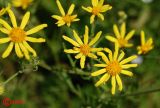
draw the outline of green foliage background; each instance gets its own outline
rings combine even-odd
[[[91,65],[98,62],[88,59],[86,68],[82,71],[79,66],[79,61],[75,61],[74,56],[65,54],[63,51],[64,47],[70,48],[71,46],[61,38],[63,34],[65,34],[70,37],[72,37],[72,29],[77,30],[81,36],[84,34],[84,26],[88,25],[90,29],[93,28],[89,23],[90,14],[82,10],[81,6],[87,6],[91,5],[90,0],[60,0],[65,10],[67,11],[72,2],[76,5],[74,13],[78,13],[79,22],[72,23],[71,29],[66,26],[58,28],[55,24],[56,20],[52,19],[50,15],[56,14],[61,15],[57,7],[55,0],[34,0],[33,4],[29,7],[27,11],[31,11],[31,18],[27,27],[28,29],[42,23],[47,23],[49,27],[34,35],[36,37],[42,37],[46,38],[47,42],[43,44],[31,44],[38,54],[38,58],[33,58],[31,62],[26,61],[22,59],[17,58],[14,52],[6,59],[0,58],[0,69],[1,73],[0,80],[2,82],[6,81],[12,75],[19,71],[24,72],[6,84],[5,88],[5,92],[0,98],[8,97],[14,100],[24,100],[26,104],[20,105],[13,105],[8,108],[80,108],[160,108],[159,100],[160,100],[160,90],[160,73],[159,69],[160,61],[160,36],[159,38],[160,30],[160,0],[154,0],[148,4],[140,0],[105,0],[105,3],[108,3],[113,6],[112,10],[105,13],[105,21],[103,22],[97,18],[94,34],[101,30],[104,32],[99,42],[98,47],[110,47],[113,51],[113,44],[104,38],[108,34],[113,34],[112,28],[113,24],[119,24],[120,17],[118,15],[118,11],[124,11],[128,16],[126,20],[127,26],[127,30],[136,29],[136,33],[132,40],[134,44],[134,48],[125,49],[126,57],[136,53],[136,46],[140,44],[140,30],[144,30],[147,36],[152,36],[154,40],[154,49],[146,55],[142,56],[144,62],[138,66],[138,68],[132,70],[135,75],[131,78],[126,76],[122,77],[124,88],[121,93],[117,90],[116,96],[112,96],[110,92],[111,86],[110,81],[98,88],[93,85],[99,79],[90,77],[90,73],[97,69]],[[12,8],[17,17],[20,24],[21,19],[25,12],[25,11],[20,8]],[[0,54],[2,54],[8,44],[0,45]],[[6,6],[9,0],[0,0],[0,6]],[[10,22],[8,16],[4,15],[2,18]],[[0,37],[6,37],[1,32]],[[71,65],[71,62],[76,62],[76,65]],[[5,107],[0,103],[1,108]]]

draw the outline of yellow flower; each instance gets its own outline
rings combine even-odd
[[[146,41],[145,40],[145,35],[144,31],[141,31],[141,45],[137,47],[138,53],[139,54],[146,54],[148,52],[153,49],[153,40],[154,39],[150,38]]]
[[[131,39],[135,32],[135,30],[130,31],[125,37],[126,31],[126,25],[127,24],[123,23],[122,24],[119,32],[117,25],[114,25],[113,27],[114,33],[116,38],[115,38],[112,36],[106,36],[106,40],[107,39],[110,41],[115,43],[119,45],[120,48],[125,47],[131,47],[134,45],[128,42],[130,39]]]
[[[8,4],[9,5],[5,8],[2,8],[0,11],[0,16],[4,15],[9,8],[10,10],[10,5]]]
[[[109,57],[108,57],[102,52],[98,52],[97,55],[101,56],[103,61],[106,63],[102,64],[95,64],[94,66],[103,68],[99,70],[92,73],[91,72],[91,76],[97,76],[103,74],[104,74],[100,79],[95,85],[96,87],[108,81],[111,76],[111,82],[112,88],[111,93],[114,94],[115,94],[116,84],[117,83],[119,87],[120,92],[122,89],[122,82],[120,76],[120,74],[128,75],[129,76],[133,76],[133,73],[131,71],[125,70],[132,67],[137,67],[137,64],[129,64],[127,63],[133,60],[138,57],[135,55],[131,56],[125,59],[123,59],[125,54],[123,51],[122,51],[120,55],[118,56],[119,49],[117,43],[115,46],[115,51],[113,54],[112,51],[110,49],[106,48],[104,48],[104,51],[108,53]]]
[[[56,24],[59,26],[63,26],[63,25],[67,24],[67,26],[70,26],[72,22],[78,21],[81,19],[78,19],[76,14],[74,15],[72,15],[73,11],[74,11],[75,5],[73,4],[72,3],[69,9],[67,14],[65,13],[63,8],[59,0],[56,0],[56,2],[60,11],[60,12],[62,15],[63,16],[53,15],[52,18],[53,18],[57,20],[58,20]]]
[[[82,42],[82,41],[74,29],[73,31],[73,35],[76,41],[75,41],[72,39],[66,36],[63,36],[64,40],[68,41],[70,43],[74,46],[72,49],[65,49],[64,52],[67,53],[78,53],[75,57],[76,59],[80,59],[80,64],[81,68],[84,68],[86,57],[94,58],[98,58],[97,57],[94,53],[93,55],[93,52],[97,52],[103,50],[103,48],[93,48],[93,45],[97,42],[100,37],[102,33],[102,31],[98,32],[94,38],[89,42],[88,43],[89,38],[88,33],[89,35],[89,30],[87,26],[85,26],[84,42]]]
[[[33,1],[34,0],[12,0],[12,2],[13,6],[18,7],[22,7],[22,9],[26,9]]]
[[[0,40],[0,44],[1,44],[5,43],[10,42],[8,47],[2,55],[2,58],[4,58],[8,57],[11,52],[13,48],[14,47],[15,47],[15,51],[18,57],[21,58],[22,58],[24,54],[25,58],[29,60],[30,59],[29,52],[31,52],[35,58],[36,55],[37,57],[37,55],[34,49],[32,49],[28,43],[27,42],[27,41],[32,42],[45,42],[45,39],[41,38],[35,38],[28,36],[35,33],[41,30],[46,27],[47,27],[47,24],[42,24],[35,27],[27,31],[24,31],[24,29],[28,22],[30,16],[30,12],[27,12],[24,16],[20,25],[21,26],[17,26],[17,24],[15,16],[13,12],[9,8],[8,12],[13,26],[12,28],[7,22],[2,19],[0,19],[0,23],[3,27],[0,28],[0,31],[8,35],[8,37],[2,38]]]
[[[111,6],[107,4],[108,5],[103,5],[104,1],[105,0],[92,0],[92,3],[93,7],[83,7],[82,5],[82,9],[83,9],[88,12],[92,14],[92,16],[90,18],[90,23],[93,23],[95,18],[95,16],[98,16],[103,22],[104,18],[103,14],[100,14],[107,11],[113,8],[111,7],[113,6]]]

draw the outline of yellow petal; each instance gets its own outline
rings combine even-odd
[[[92,15],[90,18],[90,23],[91,25],[94,21],[95,15]]]
[[[0,28],[0,31],[6,34],[9,34],[10,32],[8,29],[4,28]]]
[[[30,37],[26,37],[25,40],[31,42],[37,42],[38,43],[45,42],[45,39],[43,38],[36,38]]]
[[[12,39],[8,37],[6,38],[4,38],[0,39],[0,44],[6,43],[10,41]]]
[[[126,26],[125,21],[123,24],[122,22],[121,29],[121,37],[124,37],[126,32]]]
[[[66,36],[63,36],[63,39],[67,41],[73,45],[79,47],[80,46],[77,42],[70,38]]]
[[[103,15],[99,13],[98,16],[103,22],[104,20],[104,16]]]
[[[84,44],[88,44],[88,39],[89,31],[88,26],[85,26],[85,30],[84,39]]]
[[[122,50],[121,53],[118,58],[118,61],[121,61],[125,55],[125,54]]]
[[[115,94],[116,86],[116,81],[115,76],[112,76],[111,82],[112,88],[111,92],[113,96]]]
[[[86,57],[84,56],[82,56],[80,60],[80,65],[81,69],[83,69],[85,64]]]
[[[12,29],[10,25],[5,21],[1,19],[0,20],[0,24],[2,24],[6,29],[11,30]]]
[[[80,59],[83,55],[84,54],[80,53],[75,56],[76,59]]]
[[[26,32],[26,35],[30,35],[35,33],[45,28],[46,26],[47,28],[47,24],[43,24],[39,25]]]
[[[153,38],[149,38],[147,42],[145,42],[147,43],[145,44],[152,45],[153,42]]]
[[[21,58],[23,57],[23,55],[21,51],[18,43],[15,43],[15,51],[18,57]]]
[[[118,40],[112,36],[106,36],[105,38],[112,42],[116,42]]]
[[[73,35],[78,43],[81,45],[84,43],[82,41],[75,30],[73,30]]]
[[[117,38],[120,38],[120,35],[117,25],[114,25],[113,28],[115,35]]]
[[[30,17],[30,12],[26,12],[26,13],[23,18],[20,26],[21,29],[24,29],[27,24]]]
[[[135,30],[130,31],[126,36],[125,39],[128,40],[132,38],[135,32]]]
[[[122,70],[121,73],[128,76],[133,76],[133,73],[130,71],[126,70]]]
[[[30,58],[28,51],[24,46],[22,43],[19,43],[20,48],[24,54],[26,59],[29,60]]]
[[[91,72],[91,76],[97,76],[102,74],[106,72],[106,71],[105,67],[104,69],[101,69],[92,73]]]
[[[94,64],[95,67],[106,67],[108,65],[106,64]]]
[[[96,59],[97,57],[95,54],[91,53],[90,54],[89,52],[88,57]]]
[[[108,5],[103,5],[100,12],[105,12],[113,8],[111,7],[113,6]]]
[[[111,76],[107,73],[101,77],[100,80],[94,85],[97,87],[102,84],[108,81],[110,77]]]
[[[139,65],[137,64],[125,64],[127,65],[122,65],[120,66],[124,69],[127,69],[133,67],[137,67]]]
[[[57,20],[61,20],[64,19],[60,16],[56,15],[52,15],[52,19],[53,18]]]
[[[95,44],[98,40],[100,37],[102,33],[102,31],[101,31],[97,33],[95,37],[90,41],[92,42],[89,42],[89,46],[91,46]]]
[[[23,44],[26,49],[27,47],[27,50],[31,52],[35,58],[37,56],[36,51],[25,41],[24,40]]]
[[[134,45],[132,44],[126,44],[125,47],[132,47]]]
[[[141,31],[141,44],[144,45],[145,43],[145,35],[144,31]]]
[[[102,6],[104,2],[104,0],[100,0],[98,3],[98,6]]]
[[[131,56],[121,61],[120,64],[122,65],[131,61],[137,58],[137,55],[132,55],[134,56]]]
[[[78,53],[80,52],[72,49],[65,49],[64,52],[67,53]]]
[[[98,52],[103,50],[103,48],[91,48],[91,50],[89,51],[94,52]]]
[[[109,58],[111,62],[113,59],[112,55],[112,51],[110,49],[106,48],[104,48],[104,51],[108,53],[109,54]]]
[[[75,6],[76,5],[72,4],[71,5],[68,11],[68,15],[71,15],[73,13]]]
[[[65,13],[63,8],[59,0],[56,0],[56,2],[60,11],[60,13],[63,15],[61,16],[65,16]]]
[[[98,4],[98,0],[92,0],[92,4],[93,6],[97,6]]]
[[[12,42],[11,41],[8,47],[2,55],[2,58],[4,58],[8,57],[11,52],[13,48],[14,43]]]
[[[82,5],[82,9],[84,9],[86,11],[91,13],[92,12],[92,8],[91,7],[87,7],[87,8],[83,6]]]
[[[17,26],[17,24],[15,16],[12,10],[10,8],[8,11],[13,27],[16,28]]]
[[[106,55],[102,52],[97,52],[97,55],[101,56],[103,61],[107,64],[109,61]]]
[[[123,88],[122,84],[122,81],[120,77],[118,76],[120,75],[116,75],[117,85],[118,83],[119,89],[121,92]]]

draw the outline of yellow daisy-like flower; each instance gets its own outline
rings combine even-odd
[[[87,26],[85,26],[84,42],[82,42],[82,41],[74,29],[73,31],[73,35],[76,40],[75,42],[73,39],[72,39],[66,36],[63,36],[64,39],[73,45],[75,46],[71,49],[65,49],[64,52],[67,53],[74,53],[74,54],[78,53],[75,57],[76,59],[80,59],[80,64],[81,68],[84,68],[86,57],[95,58],[96,60],[97,56],[94,54],[93,53],[93,52],[97,52],[103,50],[103,48],[93,48],[93,45],[97,42],[100,37],[102,33],[102,31],[98,32],[94,38],[89,42],[88,43],[89,37],[89,30]]]
[[[63,16],[53,15],[52,18],[53,18],[57,20],[58,20],[56,24],[59,26],[63,26],[63,25],[67,24],[67,26],[70,26],[72,22],[78,21],[81,19],[78,19],[76,14],[74,15],[72,15],[73,11],[74,11],[75,5],[73,4],[72,3],[69,9],[67,15],[65,12],[59,0],[56,0],[56,2],[60,11],[60,12],[62,15]]]
[[[123,23],[122,24],[119,32],[117,25],[115,25],[114,24],[113,29],[115,36],[116,37],[110,36],[106,36],[106,40],[107,39],[110,41],[115,43],[119,45],[120,48],[125,47],[131,47],[134,45],[128,42],[130,39],[131,39],[135,32],[135,30],[131,30],[125,37],[126,31],[126,25],[127,24]]]
[[[103,22],[104,18],[103,14],[100,14],[107,11],[113,8],[111,7],[113,6],[111,6],[107,4],[108,5],[102,5],[104,4],[104,0],[91,0],[92,2],[93,7],[86,7],[82,6],[82,10],[83,9],[88,12],[92,14],[92,16],[90,18],[90,23],[93,23],[95,18],[95,16],[98,16]]]
[[[146,42],[145,39],[145,35],[144,31],[141,31],[141,45],[137,47],[138,53],[139,54],[145,54],[151,50],[153,49],[153,39],[150,37]]]
[[[95,85],[96,86],[98,86],[108,81],[111,76],[111,82],[112,88],[111,93],[114,94],[115,94],[116,87],[116,83],[118,84],[120,92],[122,89],[122,82],[120,76],[120,74],[128,75],[129,76],[133,76],[133,73],[131,71],[125,70],[132,67],[137,67],[137,64],[129,64],[127,63],[133,60],[138,57],[135,55],[131,56],[125,59],[123,59],[125,54],[123,51],[122,51],[120,55],[118,56],[119,49],[117,43],[115,46],[115,51],[113,54],[112,51],[110,49],[106,48],[104,48],[104,51],[108,53],[109,57],[108,57],[102,52],[98,52],[97,55],[101,56],[103,61],[106,63],[102,64],[95,64],[94,66],[103,68],[99,70],[92,73],[91,72],[91,76],[97,76],[103,74],[104,74],[100,79]]]
[[[41,30],[46,27],[47,27],[47,24],[42,24],[35,27],[27,31],[24,31],[24,29],[28,22],[30,16],[30,12],[26,12],[26,13],[23,18],[21,23],[20,26],[17,26],[17,24],[15,16],[13,12],[9,8],[8,12],[13,26],[12,28],[7,22],[2,19],[0,19],[0,23],[3,27],[0,28],[0,31],[8,35],[8,37],[2,38],[0,40],[0,44],[1,44],[5,43],[10,42],[8,47],[2,55],[2,58],[4,58],[8,57],[11,52],[13,48],[14,47],[15,47],[15,51],[18,57],[21,58],[24,56],[25,56],[25,58],[29,60],[30,59],[29,52],[31,52],[35,58],[36,55],[37,57],[37,55],[34,49],[32,49],[30,45],[26,42],[28,41],[29,42],[36,42],[40,43],[41,42],[45,42],[45,39],[41,38],[37,38],[29,37],[29,35],[33,34]]]
[[[22,9],[26,9],[33,1],[34,0],[12,0],[12,2],[13,6],[18,7],[22,7]]]
[[[4,15],[9,8],[10,10],[10,5],[9,5],[5,8],[0,9],[0,16]]]

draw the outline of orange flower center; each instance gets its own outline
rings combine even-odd
[[[23,42],[24,41],[26,36],[25,31],[19,28],[13,28],[10,33],[9,36],[10,37],[12,42]]]
[[[121,47],[125,47],[125,45],[129,42],[123,38],[119,38],[118,41],[118,42],[120,46]]]
[[[144,53],[144,54],[148,52],[149,51],[151,46],[147,44],[146,44],[142,46],[141,47],[142,53]]]
[[[94,15],[98,15],[101,9],[100,7],[93,7],[92,12]]]
[[[69,15],[67,15],[63,17],[64,22],[69,23],[72,21],[72,17]]]
[[[81,46],[80,47],[80,52],[87,56],[90,52],[90,48],[89,45],[83,45]]]
[[[110,75],[114,76],[120,73],[122,69],[118,61],[113,61],[111,62],[107,65],[106,70]]]

